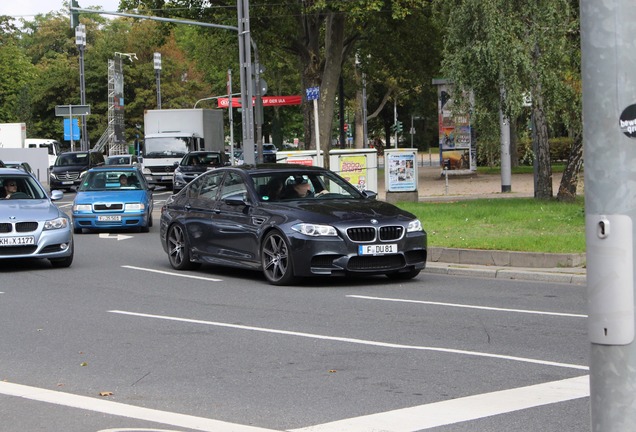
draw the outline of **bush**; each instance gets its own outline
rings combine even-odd
[[[483,142],[478,142],[477,149],[477,160],[478,166],[487,166],[491,167],[500,165],[500,146],[499,142]],[[569,156],[572,143],[572,138],[566,137],[561,137],[557,138],[549,138],[551,161],[552,163],[563,162],[567,160]],[[534,161],[534,153],[532,147],[532,143],[531,139],[522,139],[517,142],[518,165],[532,165]]]

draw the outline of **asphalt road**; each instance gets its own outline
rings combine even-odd
[[[0,431],[26,431],[238,431],[328,431],[332,432],[411,431],[590,431],[587,368],[589,344],[586,336],[584,286],[463,277],[424,273],[408,283],[388,284],[388,279],[314,279],[294,287],[271,287],[259,273],[205,267],[193,272],[173,272],[160,245],[157,222],[150,233],[89,233],[76,236],[76,258],[70,269],[51,269],[47,262],[0,263]],[[166,196],[157,192],[158,202]]]

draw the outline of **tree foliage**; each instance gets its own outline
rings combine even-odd
[[[530,97],[535,155],[538,165],[535,194],[536,198],[552,198],[552,176],[549,154],[549,123],[554,122],[563,106],[561,102],[568,97],[572,89],[569,79],[576,64],[571,61],[573,47],[570,36],[573,24],[577,19],[568,0],[524,0],[516,3],[503,0],[465,0],[441,1],[437,2],[439,12],[447,19],[447,32],[445,38],[443,72],[460,87],[474,90],[478,106],[484,111],[493,114],[501,107],[509,119],[522,115],[524,98]]]

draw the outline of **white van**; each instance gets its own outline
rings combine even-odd
[[[25,148],[46,148],[48,152],[49,158],[49,166],[54,165],[55,161],[57,157],[61,152],[60,148],[60,144],[57,140],[51,139],[27,138],[25,141]]]

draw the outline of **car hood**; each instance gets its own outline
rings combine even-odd
[[[147,192],[144,190],[127,190],[110,191],[81,191],[77,193],[74,202],[77,204],[91,204],[95,202],[145,202]]]
[[[326,199],[318,199],[314,200],[304,200],[285,202],[284,206],[294,208],[299,219],[306,221],[319,221],[323,219],[331,221],[336,220],[341,220],[349,222],[358,220],[367,224],[370,219],[385,220],[393,220],[408,221],[416,218],[414,215],[391,204],[381,201],[369,199],[352,200]]]
[[[61,166],[52,166],[50,171],[54,173],[58,172],[77,171],[82,171],[88,169],[88,165],[65,165]]]
[[[55,219],[63,214],[57,207],[48,200],[44,199],[38,200],[17,200],[7,200],[0,203],[0,221],[7,221],[15,222],[26,221],[39,221]]]
[[[179,166],[179,170],[184,173],[193,174],[200,174],[206,172],[208,168],[207,166]]]

